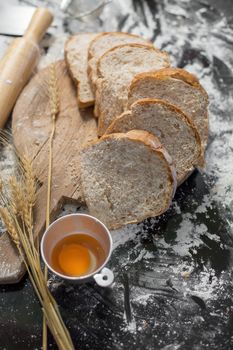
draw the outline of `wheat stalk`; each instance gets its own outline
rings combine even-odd
[[[6,227],[8,233],[10,234],[11,238],[18,248],[19,244],[19,240],[17,232],[8,211],[5,207],[0,207],[0,216],[2,219]]]
[[[55,120],[59,112],[59,101],[58,86],[55,63],[52,63],[50,66],[50,75],[49,88],[50,106],[50,112],[53,120]]]
[[[44,316],[52,334],[60,350],[73,350],[74,348],[69,334],[63,322],[56,303],[47,286],[46,280],[40,266],[39,253],[32,238],[33,226],[33,207],[35,203],[36,195],[36,182],[31,162],[27,159],[20,159],[19,174],[12,176],[7,183],[0,180],[0,215],[10,236],[16,245],[28,271],[30,279],[41,305]],[[25,209],[29,217],[25,217]],[[21,201],[23,197],[24,202]]]
[[[50,207],[51,195],[52,173],[52,161],[53,157],[52,155],[53,145],[53,141],[55,133],[56,123],[56,119],[59,112],[59,101],[58,86],[56,74],[56,68],[53,62],[50,66],[50,70],[49,91],[50,107],[50,111],[52,122],[52,129],[50,134],[49,143],[48,177],[47,188],[47,195],[46,218],[46,228],[48,228],[50,221]],[[47,330],[45,316],[43,319],[43,350],[47,350]],[[48,270],[46,265],[45,267],[44,274],[47,281],[48,274]]]
[[[52,122],[52,129],[50,134],[49,143],[49,157],[48,176],[47,197],[46,219],[46,226],[48,227],[50,223],[50,202],[51,196],[52,164],[52,151],[53,141],[55,133],[56,122],[56,118],[59,112],[59,104],[58,87],[56,75],[56,70],[55,65],[54,63],[50,65],[50,77],[49,86],[50,106],[50,110]]]

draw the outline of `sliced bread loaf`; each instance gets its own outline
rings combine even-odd
[[[176,68],[165,68],[153,73],[142,73],[135,76],[129,88],[128,97],[128,105],[126,109],[130,107],[137,100],[145,98],[151,98],[162,99],[178,107],[188,116],[192,119],[200,134],[202,142],[203,148],[205,148],[208,140],[208,95],[197,79],[194,75],[182,69]]]
[[[163,100],[149,99],[142,100],[139,100],[132,105],[130,111],[127,111],[115,119],[107,130],[106,134],[125,132],[135,129],[145,130],[158,137],[171,156],[176,167],[178,184],[181,184],[184,180],[189,172],[192,171],[195,166],[203,164],[201,142],[200,137],[195,126],[185,114],[179,109]]]
[[[83,192],[90,213],[98,218],[106,224],[108,228],[115,229],[127,224],[139,222],[148,217],[156,216],[166,211],[169,207],[176,188],[176,173],[170,157],[157,138],[149,133],[144,131],[133,130],[127,133],[121,133],[108,135],[93,143],[85,147],[81,153],[81,175]]]
[[[88,55],[88,49],[90,42],[99,34],[95,33],[83,33],[70,37],[72,38],[68,39],[65,45],[65,59],[70,73],[77,86],[78,90],[77,91],[78,105],[82,108],[90,106],[94,104],[94,97],[89,82],[89,78],[87,73]]]
[[[125,44],[116,47],[106,52],[97,62],[97,72],[98,78],[96,82],[97,89],[96,100],[96,112],[98,113],[99,119],[98,132],[101,137],[104,133],[115,117],[123,111],[128,99],[128,88],[132,79],[137,73],[147,71],[154,71],[169,66],[169,58],[167,54],[149,45],[129,44]]]
[[[100,33],[97,37],[93,39],[89,46],[88,55],[89,62],[88,63],[88,71],[93,90],[94,92],[96,87],[95,85],[97,77],[97,62],[100,57],[107,51],[112,48],[122,44],[130,43],[147,44],[153,46],[150,42],[140,36],[122,32],[107,32],[105,33]]]

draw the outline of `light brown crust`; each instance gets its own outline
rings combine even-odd
[[[197,77],[183,69],[177,68],[167,67],[169,68],[163,68],[155,72],[150,72],[140,73],[135,76],[130,85],[128,91],[128,100],[131,98],[133,89],[137,86],[138,82],[142,79],[147,78],[159,80],[167,80],[171,78],[183,81],[183,82],[188,84],[197,89],[202,93],[205,99],[207,106],[210,100],[206,91],[200,83]],[[209,128],[208,127],[208,109],[203,116],[205,120],[202,122],[206,124],[206,133],[204,138],[203,136],[202,145],[203,151],[203,155],[207,144]]]
[[[153,47],[153,45],[149,40],[145,39],[138,35],[129,33],[121,32],[103,32],[105,33],[101,33],[95,38],[90,42],[88,53],[88,61],[87,72],[94,95],[96,94],[96,84],[94,76],[95,76],[91,63],[95,56],[93,52],[92,47],[101,38],[105,36],[113,37],[118,36],[138,39],[141,40],[143,39],[145,41],[145,45],[149,45]],[[94,114],[98,119],[98,108],[96,105]],[[114,47],[118,46],[117,43]],[[127,42],[124,43],[127,44]]]
[[[114,120],[108,128],[105,133],[105,135],[110,134],[115,132],[117,131],[114,131],[115,124],[120,121],[123,121],[126,116],[131,115],[134,113],[132,111],[135,105],[145,105],[153,103],[154,104],[158,104],[163,105],[167,107],[171,110],[175,112],[180,115],[182,119],[186,122],[193,131],[195,136],[198,147],[199,158],[198,159],[198,163],[197,165],[201,167],[204,165],[204,156],[203,151],[200,134],[199,133],[196,127],[191,119],[180,109],[176,106],[171,104],[166,101],[159,99],[142,99],[133,103],[130,110],[123,113]],[[185,181],[185,180],[190,172],[187,172],[178,182],[178,186]]]
[[[111,52],[116,50],[122,47],[128,47],[126,46],[135,47],[144,47],[149,49],[147,50],[151,50],[154,51],[158,53],[162,56],[164,56],[164,59],[167,60],[167,64],[169,67],[170,63],[170,58],[167,52],[162,51],[149,44],[145,44],[127,43],[129,44],[124,44],[118,45],[110,49],[103,54],[97,61],[97,72],[98,78],[102,78],[100,67],[101,60]],[[141,72],[140,74],[142,74]]]
[[[95,100],[93,95],[93,99],[86,102],[84,102],[81,100],[80,100],[78,91],[80,83],[80,81],[75,75],[72,68],[71,69],[70,61],[68,57],[69,53],[69,47],[72,43],[74,40],[74,43],[77,39],[77,37],[84,34],[84,35],[88,35],[89,34],[91,36],[95,35],[95,33],[82,33],[69,37],[65,43],[64,50],[64,56],[65,60],[68,70],[70,76],[75,83],[77,87],[77,96],[78,104],[80,108],[86,108],[91,106],[94,105]]]
[[[103,138],[106,134],[107,135],[111,134],[116,133],[114,130],[116,122],[117,123],[123,121],[125,117],[130,116],[132,115],[132,111],[130,110],[128,110],[124,112],[120,115],[115,118],[106,130],[103,136],[102,136]],[[138,102],[139,101],[141,100],[139,100],[134,103],[134,104]]]
[[[198,164],[201,168],[204,164],[204,158],[203,151],[201,145],[201,138],[196,126],[194,124],[191,118],[186,115],[181,109],[174,105],[163,100],[159,99],[145,99],[137,101],[130,107],[133,108],[135,104],[138,104],[145,105],[149,103],[157,103],[168,107],[175,112],[182,116],[182,117],[190,127],[193,131],[195,135],[196,140],[198,145],[199,155],[199,160]]]
[[[126,133],[116,133],[108,135],[104,135],[101,139],[94,141],[83,147],[83,150],[99,143],[102,141],[109,139],[120,139],[127,138],[135,142],[142,143],[148,147],[151,152],[156,152],[158,156],[166,162],[168,172],[171,183],[171,191],[169,197],[166,202],[166,205],[158,212],[150,212],[146,214],[138,220],[133,220],[125,222],[124,225],[136,223],[140,222],[149,217],[159,216],[167,210],[169,209],[172,200],[176,190],[177,184],[176,175],[176,171],[170,156],[157,137],[153,135],[146,131],[140,130],[132,130]],[[113,230],[119,228],[123,226],[123,225],[119,223],[114,225],[108,225],[109,229]],[[86,198],[86,202],[88,206],[88,201]]]
[[[122,47],[130,46],[131,47],[144,47],[152,50],[158,52],[166,57],[168,66],[170,65],[170,60],[169,55],[165,52],[163,52],[156,48],[152,45],[150,43],[146,44],[126,43],[127,44],[122,44],[115,46],[112,48],[108,50],[98,59],[96,63],[97,75],[98,79],[104,78],[101,76],[100,67],[101,60],[111,52],[116,50]],[[103,118],[99,118],[99,109],[98,98],[96,101],[95,107],[94,114],[99,120],[98,131],[99,135],[102,135],[103,134],[102,130],[104,127],[103,122],[104,116]],[[96,95],[98,92],[97,93],[98,88],[98,81],[96,84]]]
[[[88,60],[89,60],[94,56],[92,52],[92,47],[97,40],[104,35],[108,34],[110,32],[101,32],[103,33],[99,33],[96,38],[93,39],[90,43],[88,51]]]
[[[99,115],[100,109],[98,102],[101,98],[101,94],[99,90],[100,89],[97,89],[97,93],[96,95],[97,97],[95,106],[94,110],[94,114],[98,119],[98,125],[97,130],[99,138],[100,137],[104,135],[106,129],[105,127],[104,120],[105,122],[105,117],[102,113],[102,115]]]
[[[150,45],[138,44],[134,43],[130,43],[128,44],[124,44],[116,46],[107,51],[98,59],[97,64],[97,71],[98,79],[102,79],[100,69],[100,63],[103,58],[111,52],[116,50],[122,47],[128,47],[126,46],[135,47],[144,47],[149,49],[147,50],[151,50],[158,53],[165,58],[165,62],[167,59],[167,63],[168,67],[170,64],[170,60],[169,55],[165,52],[163,52],[156,48]],[[95,106],[95,110],[94,114],[98,119],[99,120],[98,125],[98,135],[103,135],[104,131],[104,120],[105,116],[99,116],[100,112],[99,114],[100,108],[99,109],[98,97],[96,100]],[[97,82],[97,90],[98,90],[98,80]],[[100,93],[98,92],[100,91],[96,91],[96,94]]]
[[[78,80],[76,78],[73,74],[73,72],[70,68],[68,57],[69,46],[72,42],[73,41],[76,39],[76,36],[71,36],[71,37],[67,39],[64,45],[64,57],[65,61],[69,74],[75,83],[78,84]]]
[[[208,103],[208,95],[207,93],[200,83],[197,77],[193,74],[192,74],[185,70],[180,68],[169,67],[167,68],[163,68],[155,72],[150,72],[140,73],[136,75],[133,79],[129,88],[129,96],[130,98],[130,93],[132,89],[137,83],[140,79],[147,78],[166,79],[172,78],[184,81],[186,83],[202,91],[203,95],[205,95]]]
[[[95,38],[90,42],[88,53],[88,60],[89,60],[93,57],[94,57],[92,50],[92,46],[100,39],[98,38],[109,35],[115,36],[118,35],[131,37],[140,38],[142,38],[138,35],[125,32],[102,32]],[[153,46],[153,44],[148,40],[147,39],[149,45]]]

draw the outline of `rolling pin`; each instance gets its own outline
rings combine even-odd
[[[6,53],[0,62],[0,129],[3,128],[14,105],[20,93],[25,85],[28,81],[39,60],[40,52],[38,44],[53,20],[53,16],[46,8],[37,8],[34,13],[27,29],[23,37],[15,39],[6,51]]]

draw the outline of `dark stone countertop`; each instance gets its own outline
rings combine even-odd
[[[64,20],[57,11],[60,24],[51,31],[62,42],[62,33],[90,30],[127,31],[142,35],[154,41],[156,45],[171,54],[173,64],[197,74],[210,96],[210,134],[205,169],[195,172],[178,190],[170,210],[160,218],[147,220],[139,225],[132,225],[118,232],[112,232],[115,247],[109,266],[113,268],[115,275],[115,283],[112,289],[102,289],[91,283],[80,286],[68,285],[50,275],[49,283],[51,290],[57,301],[64,319],[69,329],[77,349],[152,349],[175,350],[194,349],[229,350],[233,348],[233,309],[232,260],[233,236],[232,212],[233,206],[233,56],[233,21],[232,0],[153,0],[118,0],[106,6],[98,18],[87,18],[83,22],[69,19]],[[0,349],[41,349],[42,320],[40,308],[27,276],[23,281],[15,286],[0,286]],[[44,47],[54,41],[54,36],[48,35],[43,42]],[[50,339],[50,349],[56,349],[54,342]],[[64,212],[76,210],[77,208],[67,207]],[[44,3],[36,0],[27,2],[37,4]]]

